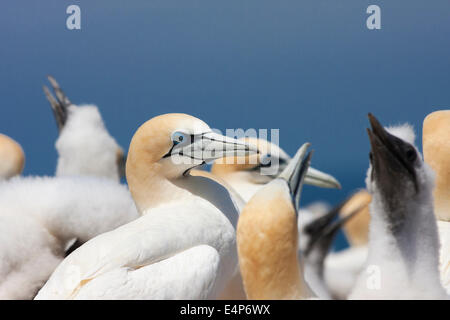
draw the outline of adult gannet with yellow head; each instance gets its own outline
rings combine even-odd
[[[315,296],[304,279],[302,262],[298,258],[298,238],[297,215],[299,207],[299,202],[303,181],[309,166],[311,154],[306,155],[309,144],[304,144],[298,151],[295,156],[279,177],[267,184],[253,196],[244,208],[238,221],[237,234],[237,239],[240,269],[242,276],[246,294],[249,299],[305,299]]]
[[[138,129],[131,141],[126,166],[126,174],[131,193],[138,209],[143,216],[112,231],[101,235],[87,242],[72,253],[60,264],[36,298],[41,299],[57,298],[64,299],[204,299],[217,297],[233,275],[237,264],[235,233],[238,211],[232,196],[224,186],[207,177],[190,175],[190,170],[206,162],[228,155],[246,155],[256,151],[245,143],[213,133],[208,125],[195,117],[183,114],[167,114],[150,119]]]
[[[277,145],[261,138],[247,137],[239,139],[258,148],[258,154],[251,155],[244,158],[232,157],[228,157],[215,161],[210,171],[216,176],[222,179],[238,192],[245,201],[249,201],[252,196],[266,184],[273,180],[284,170],[291,160],[288,154]],[[306,174],[304,183],[307,184],[325,188],[335,188],[340,189],[341,187],[338,181],[332,176],[310,167]]]
[[[437,221],[441,245],[440,254],[440,264],[441,280],[444,287],[450,295],[450,110],[441,110],[429,114],[425,119],[423,125],[423,144],[424,160],[434,170],[436,175],[434,193],[433,191],[434,201],[434,208]]]
[[[3,134],[0,134],[0,180],[7,179],[21,174],[23,170],[25,161],[25,157],[24,152],[20,144],[11,138]]]
[[[370,163],[366,179],[366,186],[373,199],[370,204],[369,251],[365,269],[361,274],[349,298],[354,299],[444,299],[448,298],[440,282],[439,271],[439,242],[436,223],[433,210],[433,199],[432,195],[434,179],[432,170],[423,160],[414,143],[415,135],[411,127],[407,125],[385,129],[372,114],[368,115],[372,127],[368,131],[371,146]]]

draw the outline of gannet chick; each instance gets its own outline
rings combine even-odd
[[[45,85],[43,88],[46,96],[50,104],[58,127],[59,135],[55,145],[58,153],[58,159],[56,171],[56,176],[86,175],[110,178],[117,181],[124,175],[125,160],[123,150],[109,133],[105,126],[98,108],[94,105],[82,105],[78,106],[71,103],[56,81],[52,76],[47,76],[55,93],[56,99]]]
[[[238,211],[227,189],[215,181],[206,177],[190,175],[190,169],[224,156],[234,155],[243,156],[256,151],[244,143],[213,133],[208,125],[195,117],[183,114],[167,114],[150,119],[137,130],[131,141],[126,164],[126,174],[131,193],[138,209],[143,216],[110,232],[105,233],[87,242],[72,253],[60,264],[36,298],[42,299],[205,299],[217,297],[230,279],[237,265],[237,257],[234,227],[238,217]]]
[[[433,193],[434,197],[434,211],[436,216],[441,245],[440,256],[440,263],[441,281],[448,294],[450,294],[450,110],[441,110],[429,114],[425,119],[423,125],[423,144],[424,160],[434,171],[436,175],[435,186]]]
[[[75,239],[82,243],[100,234],[114,229],[139,217],[127,187],[109,179],[94,177],[80,176],[78,177],[17,177],[0,183],[0,299],[32,299],[48,279],[57,266],[65,256],[68,245]]]
[[[368,250],[368,240],[370,216],[369,207],[371,196],[367,191],[363,189],[353,194],[346,202],[340,210],[339,214],[343,219],[354,213],[354,217],[346,222],[343,226],[344,233],[351,247],[337,252],[332,252],[326,257],[325,261],[324,276],[326,285],[334,299],[346,299],[352,290],[361,271],[364,267],[367,258]]]
[[[21,174],[23,170],[25,161],[25,155],[23,150],[19,143],[4,134],[0,134],[0,180],[7,179]]]
[[[295,156],[279,177],[270,182],[258,191],[245,206],[239,218],[237,230],[237,240],[240,270],[242,275],[245,291],[248,299],[306,299],[315,296],[304,279],[303,270],[303,264],[298,257],[298,239],[297,214],[299,207],[299,202],[303,181],[310,163],[311,153],[306,155],[309,144],[304,144],[298,151]]]
[[[333,291],[325,281],[325,267],[324,263],[328,257],[334,239],[338,231],[362,212],[361,207],[357,207],[343,217],[336,219],[343,207],[347,207],[352,198],[350,198],[326,212],[321,212],[314,214],[303,209],[299,211],[299,222],[300,238],[299,236],[300,249],[304,258],[305,274],[305,279],[311,288],[320,299],[334,299]]]
[[[369,252],[365,270],[361,274],[349,298],[354,299],[436,299],[448,298],[440,283],[438,267],[439,251],[439,242],[434,214],[432,193],[433,185],[433,172],[422,159],[420,154],[414,145],[414,133],[411,127],[406,125],[399,127],[384,129],[375,117],[369,113],[369,118],[372,129],[368,131],[371,146],[370,163],[366,180],[367,189],[372,196],[370,207]]]
[[[260,189],[266,184],[278,176],[286,167],[291,160],[288,154],[277,145],[263,139],[247,137],[242,140],[257,147],[259,152],[257,155],[253,155],[243,158],[237,158],[229,157],[215,161],[210,171],[216,176],[222,179],[238,192],[238,193],[246,202]],[[340,184],[334,177],[313,168],[309,168],[305,178],[305,184],[326,188],[341,188]]]

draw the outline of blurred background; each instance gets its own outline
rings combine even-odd
[[[0,3],[0,131],[21,142],[26,154],[25,175],[53,175],[56,167],[55,141],[57,130],[49,105],[42,91],[48,73],[56,78],[73,103],[93,103],[98,105],[109,131],[125,149],[138,126],[153,116],[170,112],[184,112],[199,117],[213,127],[224,131],[228,128],[280,128],[280,146],[292,155],[303,142],[310,141],[314,150],[313,166],[336,176],[343,186],[343,190],[328,190],[311,187],[303,188],[303,205],[319,199],[335,205],[357,188],[363,187],[368,163],[369,145],[365,129],[368,125],[367,112],[373,112],[385,126],[408,122],[414,125],[417,133],[417,144],[421,149],[421,128],[424,117],[431,111],[450,108],[450,2],[446,0],[373,1],[297,0],[137,0],[126,2],[117,0],[101,1],[76,0],[10,1]],[[81,7],[81,30],[67,30],[66,25],[66,8],[73,3]],[[375,4],[381,8],[381,30],[367,30],[367,6]]]

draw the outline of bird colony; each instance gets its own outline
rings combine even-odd
[[[332,208],[323,201],[305,207],[300,203],[302,190],[306,185],[324,188],[341,188],[334,176],[310,167],[313,156],[312,146],[299,138],[299,149],[292,158],[277,145],[254,137],[235,139],[218,134],[205,122],[191,115],[170,113],[143,120],[131,140],[126,154],[107,129],[96,105],[76,105],[71,102],[54,78],[49,76],[50,89],[44,85],[44,92],[55,118],[59,134],[55,144],[58,156],[55,176],[23,176],[25,153],[20,144],[4,133],[0,135],[0,299],[448,299],[450,292],[450,110],[440,110],[427,115],[423,122],[423,153],[416,146],[414,128],[409,125],[385,126],[369,112],[367,133],[370,152],[364,189],[354,191],[349,197]],[[333,242],[339,229],[343,231],[350,245],[344,250],[332,251]],[[276,173],[264,174],[263,168],[277,163]],[[127,185],[119,182],[126,177]],[[205,165],[212,162],[210,171]]]

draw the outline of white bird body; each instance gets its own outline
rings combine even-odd
[[[369,114],[372,130],[368,130],[371,146],[371,161],[366,180],[367,189],[372,196],[370,207],[369,251],[365,267],[349,297],[351,299],[448,299],[441,285],[438,268],[439,264],[439,241],[433,207],[433,199],[432,195],[434,179],[433,172],[422,159],[414,144],[414,133],[411,127],[407,125],[393,128],[384,129],[376,119]]]
[[[438,220],[437,223],[440,239],[441,244],[440,253],[440,266],[441,282],[444,287],[450,296],[450,221],[442,221]]]
[[[32,299],[57,266],[73,243],[81,244],[100,234],[114,229],[140,216],[126,186],[119,184],[121,149],[105,127],[97,107],[90,105],[77,106],[70,103],[54,79],[49,77],[57,97],[57,101],[45,87],[44,90],[55,114],[60,133],[56,143],[58,158],[56,177],[25,177],[15,178],[0,184],[0,217],[6,240],[0,243],[0,255],[2,262],[0,270],[0,298],[11,299]]]
[[[209,159],[205,150],[212,146],[219,149],[214,158],[240,150],[250,151],[249,147],[243,143],[214,134],[206,124],[200,120],[183,114],[169,114],[153,118],[141,126],[133,137],[128,155],[127,166],[127,178],[133,198],[138,209],[143,215],[138,219],[89,241],[70,254],[58,267],[36,297],[38,299],[60,299],[93,298],[110,299],[120,298],[135,299],[185,299],[216,298],[231,278],[237,266],[237,258],[234,227],[237,223],[239,199],[234,199],[232,194],[216,180],[203,175],[188,174],[189,170]],[[225,150],[225,145],[235,148]],[[199,139],[188,139],[193,136]]]
[[[350,197],[340,210],[340,215],[343,219],[357,209],[357,215],[343,225],[343,229],[350,245],[349,248],[328,254],[325,260],[324,267],[324,276],[325,282],[333,298],[342,300],[347,298],[353,288],[360,273],[363,269],[368,255],[368,239],[370,218],[369,207],[371,196],[366,190],[359,190]]]
[[[0,241],[0,297],[11,299],[30,299],[45,282],[58,264],[63,259],[67,245],[73,238],[84,242],[99,234],[113,229],[138,217],[138,213],[126,187],[108,179],[104,179],[88,177],[17,177],[6,182],[0,183],[0,215],[3,241]]]
[[[187,297],[191,299],[215,298],[231,274],[224,272],[216,279],[217,269],[231,270],[237,262],[233,227],[227,218],[207,201],[194,197],[193,199],[153,209],[140,218],[90,241],[75,251],[59,266],[43,289],[36,298],[50,298],[54,295],[57,299],[80,298],[114,299],[122,297],[129,299],[177,299]],[[178,278],[177,290],[166,282],[173,277]],[[195,257],[196,265],[185,264],[187,256]],[[183,277],[185,272],[198,272],[197,277]],[[122,282],[127,282],[126,291],[122,286]],[[196,247],[195,253],[186,251]]]
[[[337,252],[332,252],[326,257],[324,265],[324,280],[332,296],[337,299],[346,299],[349,294],[352,290],[360,273],[363,269],[368,255],[368,246],[356,246]]]
[[[119,181],[118,157],[124,154],[122,150],[106,129],[98,108],[94,105],[71,105],[67,107],[68,116],[67,120],[55,144],[58,154],[58,158],[56,172],[56,176],[64,176],[83,175],[103,177]]]

